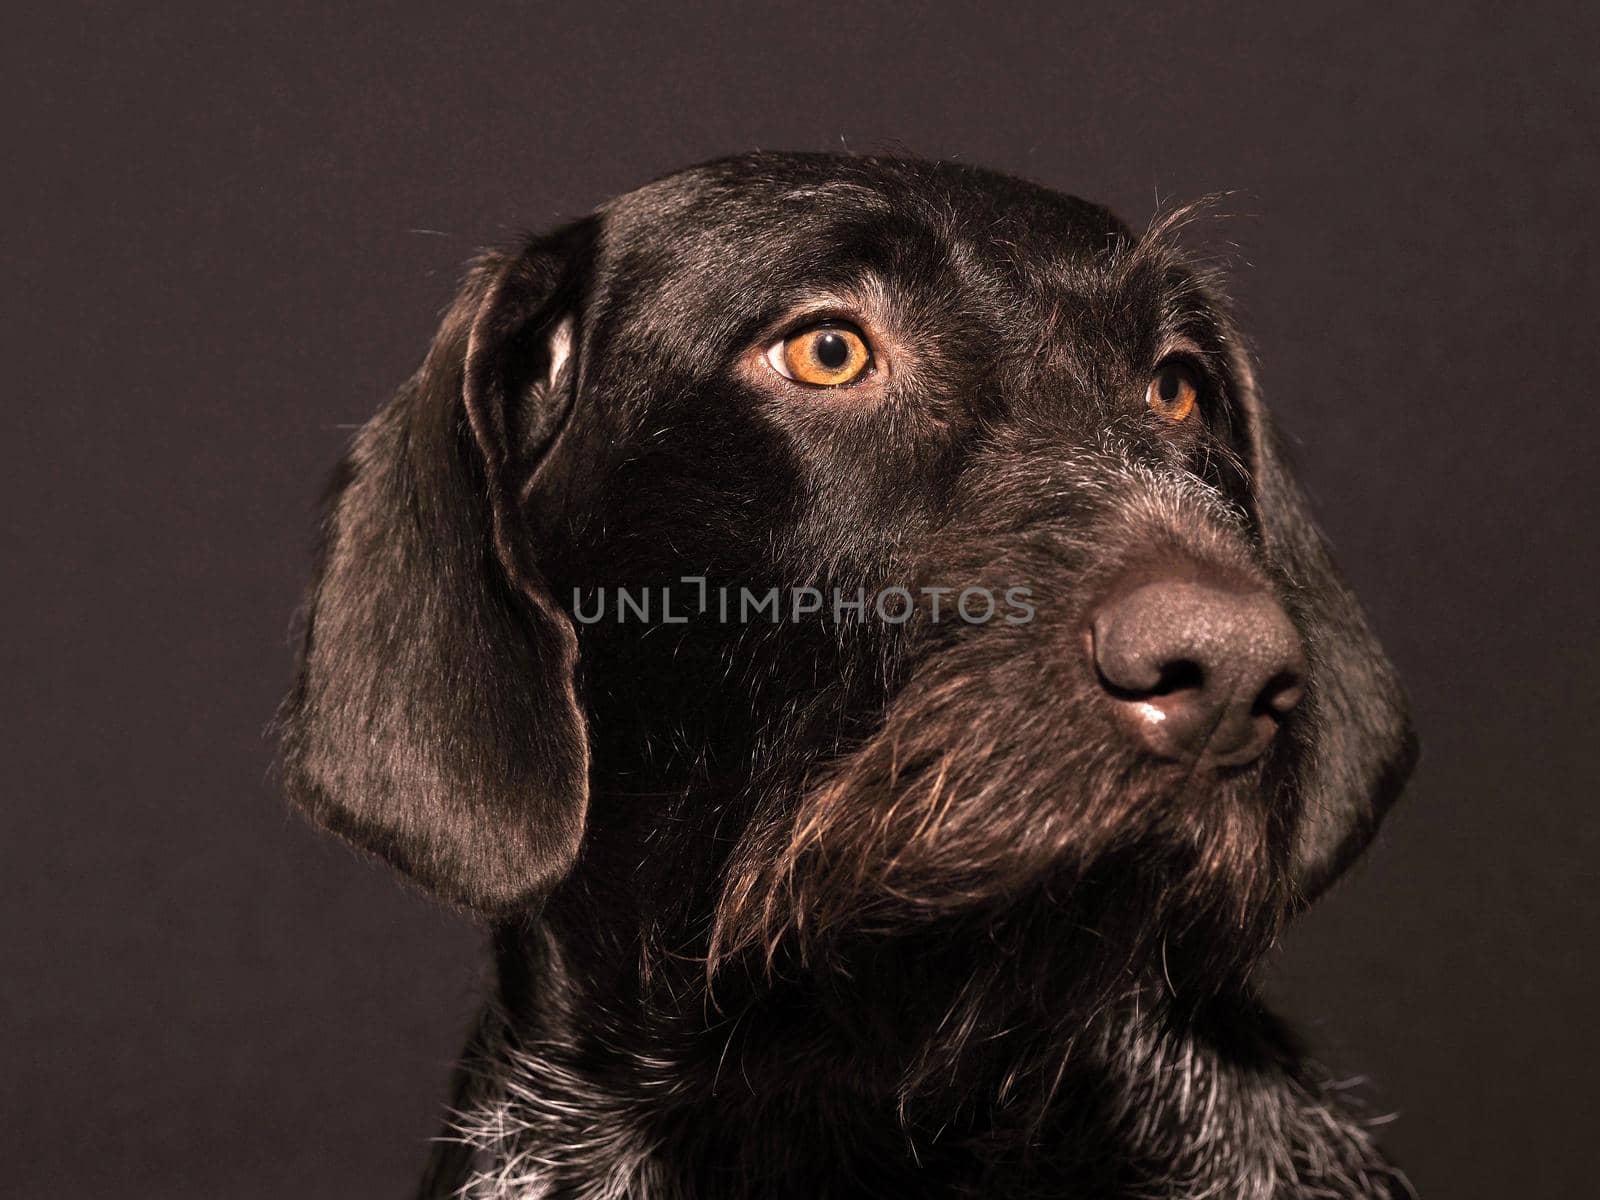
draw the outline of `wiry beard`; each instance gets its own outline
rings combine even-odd
[[[951,686],[931,683],[904,691],[888,727],[810,793],[789,822],[772,824],[746,843],[734,862],[717,916],[709,960],[713,981],[741,959],[790,987],[798,982],[854,1043],[882,1056],[877,1072],[863,1070],[863,1080],[910,1111],[924,1098],[977,1088],[1041,1120],[1079,1039],[1110,1011],[1136,1004],[1185,1012],[1220,992],[1240,992],[1287,914],[1289,833],[1284,806],[1262,801],[1260,771],[1196,797],[1107,765],[1093,745],[1051,759],[1014,753],[1005,743],[1027,729],[1019,722],[1008,735],[953,721]]]
[[[1067,730],[1045,739],[1038,725],[1052,718],[1023,708],[1034,699],[971,672],[959,647],[911,683],[896,699],[882,733],[842,760],[782,818],[757,822],[732,862],[718,911],[712,946],[713,964],[745,950],[771,957],[788,938],[807,956],[824,951],[834,937],[905,933],[947,918],[1003,913],[1024,898],[1043,898],[1078,926],[1090,917],[1123,927],[1121,932],[1187,943],[1211,937],[1215,969],[1226,978],[1248,965],[1285,911],[1290,805],[1285,785],[1261,768],[1205,781],[1175,768],[1158,773],[1107,751],[1098,730]]]

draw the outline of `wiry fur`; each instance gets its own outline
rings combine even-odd
[[[1073,1069],[1104,1084],[1088,1110],[1081,1095],[1061,1095],[1058,1140],[1037,1150],[1037,1160],[1001,1183],[986,1173],[958,1183],[950,1194],[978,1196],[1118,1195],[1153,1200],[1182,1196],[1269,1200],[1273,1197],[1415,1196],[1404,1176],[1382,1158],[1347,1083],[1338,1084],[1294,1063],[1294,1051],[1267,1017],[1255,1014],[1263,1029],[1246,1052],[1222,1055],[1146,1013],[1129,1020],[1125,1013],[1083,1029],[1069,1051],[1080,1059]],[[679,1172],[682,1144],[657,1133],[662,1105],[693,1106],[670,1059],[635,1059],[628,1089],[607,1089],[573,1062],[573,1041],[528,1043],[512,1036],[507,1016],[493,1008],[474,1103],[455,1114],[445,1137],[472,1149],[474,1166],[458,1193],[470,1200],[539,1200],[552,1196],[607,1200],[641,1196],[685,1200],[704,1194],[703,1185]],[[808,1180],[782,1180],[769,1164],[764,1172],[725,1181],[726,1190],[800,1195],[854,1193]],[[915,1160],[917,1134],[906,1129],[905,1151]],[[1063,1180],[1083,1190],[1065,1194]]]
[[[1406,1194],[1364,1128],[1254,997],[1251,974],[1288,919],[1358,854],[1406,775],[1412,751],[1400,690],[1280,457],[1241,344],[1212,279],[1174,246],[1182,216],[1136,238],[1101,208],[979,170],[899,160],[757,154],[691,169],[616,200],[594,217],[478,265],[417,378],[361,436],[331,506],[297,685],[283,711],[286,784],[312,817],[494,925],[498,984],[457,1076],[454,1122],[424,1181],[424,1195],[596,1200],[808,1196],[1358,1197]],[[1307,695],[1258,762],[1224,768],[1156,761],[1118,720],[1085,649],[1090,613],[1121,580],[1190,571],[1282,605],[1307,649]],[[746,588],[1030,587],[1037,609],[1029,623],[935,621],[925,592],[911,621],[583,623],[571,607],[585,588],[682,588],[682,576]],[[819,305],[870,328],[891,371],[874,392],[795,393],[763,368],[761,348]],[[1150,370],[1176,344],[1206,377],[1203,414],[1180,428],[1161,424],[1141,404]]]

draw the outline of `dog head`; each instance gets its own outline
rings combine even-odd
[[[1246,966],[1286,912],[1327,885],[1362,848],[1409,770],[1412,745],[1400,689],[1288,471],[1234,328],[1209,279],[1175,248],[1172,222],[1137,238],[1103,209],[989,172],[914,161],[755,154],[684,171],[618,199],[590,218],[475,265],[416,377],[358,435],[330,500],[296,683],[282,714],[287,790],[312,818],[450,901],[495,917],[534,910],[565,880],[655,923],[677,913],[713,961],[846,932],[865,937],[1027,910]]]

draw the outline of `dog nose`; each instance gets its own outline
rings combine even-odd
[[[1260,588],[1230,589],[1214,582],[1168,578],[1146,582],[1114,596],[1097,609],[1091,622],[1092,656],[1101,681],[1144,746],[1163,759],[1204,761],[1215,766],[1243,765],[1257,759],[1271,742],[1282,719],[1303,697],[1306,672],[1304,651],[1297,630],[1276,600]]]

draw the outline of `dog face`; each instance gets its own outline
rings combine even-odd
[[[358,436],[330,501],[297,682],[282,714],[288,791],[313,818],[453,902],[496,916],[529,911],[567,879],[639,922],[689,930],[713,964],[745,954],[1011,919],[1093,926],[1132,953],[1176,947],[1215,973],[1247,969],[1286,911],[1324,887],[1363,846],[1407,773],[1413,750],[1399,687],[1284,466],[1235,331],[1205,275],[1186,264],[1167,225],[1137,238],[1102,209],[988,172],[910,161],[757,154],[681,172],[613,202],[589,219],[479,263],[466,281],[419,373]]]

